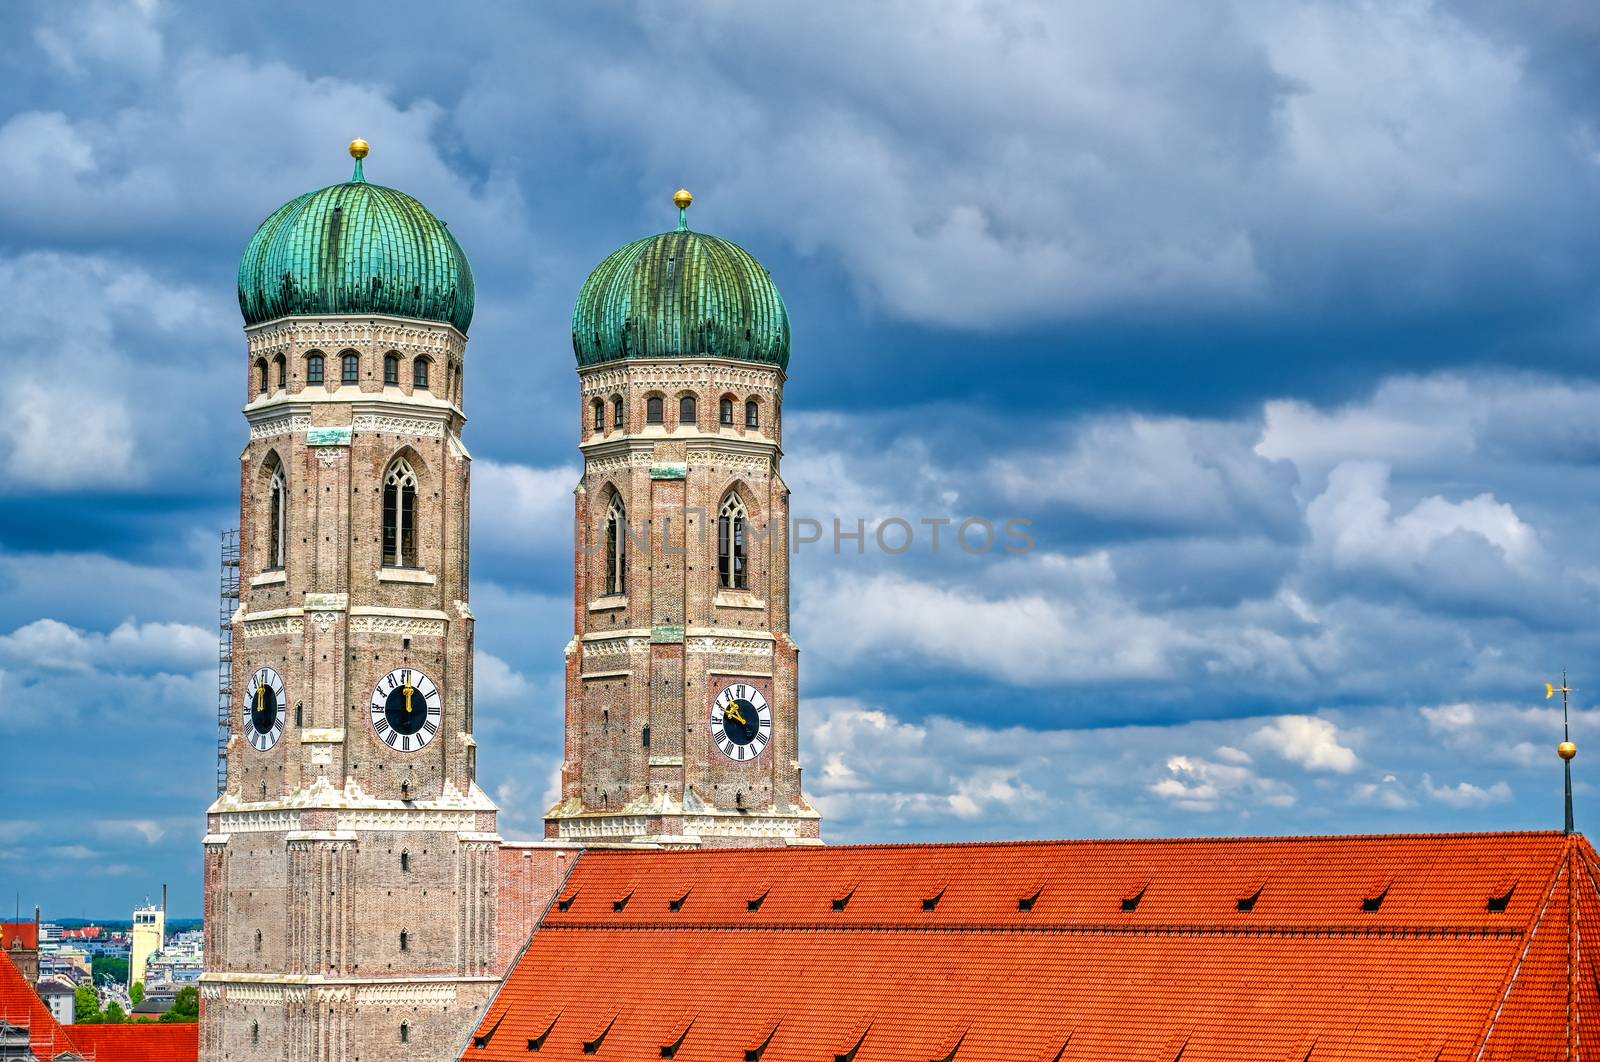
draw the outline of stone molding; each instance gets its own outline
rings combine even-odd
[[[298,616],[273,619],[255,620],[246,619],[244,623],[244,638],[250,639],[303,633],[304,619]]]
[[[254,441],[281,435],[295,434],[309,430],[312,426],[312,419],[309,413],[284,412],[252,421],[249,426],[251,440]]]
[[[445,620],[394,616],[359,614],[352,611],[348,628],[351,633],[395,634],[399,635],[441,637],[445,636],[447,627]]]
[[[774,644],[770,639],[728,637],[724,636],[699,636],[688,639],[687,650],[693,652],[729,655],[754,656],[771,658]]]
[[[393,349],[405,355],[426,354],[437,357],[462,358],[467,340],[451,325],[385,315],[362,316],[330,315],[284,317],[245,328],[250,359],[281,354],[299,357],[314,349],[334,358],[343,349],[355,349],[358,353],[381,354]]]
[[[784,379],[783,371],[776,366],[761,366],[740,360],[699,357],[679,360],[627,359],[579,369],[582,398],[603,397],[630,387],[657,387],[665,391],[680,389],[702,390],[708,393],[732,392],[743,398],[753,394],[774,398],[779,397]]]
[[[328,834],[352,834],[364,831],[405,832],[433,832],[478,834],[476,811],[451,809],[344,809],[336,812],[333,831],[315,831],[295,838],[295,842],[330,841],[345,842]],[[243,811],[218,813],[213,829],[221,835],[276,832],[300,834],[302,810],[276,810],[271,811]]]

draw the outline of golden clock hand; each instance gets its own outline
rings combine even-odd
[[[742,727],[748,725],[737,703],[730,703],[725,711],[725,715],[739,723]]]
[[[413,686],[409,682],[404,686],[405,700],[405,711],[409,714],[412,710],[411,704]]]
[[[263,709],[264,691],[264,685],[258,685],[257,689],[255,710],[257,714],[261,713]]]

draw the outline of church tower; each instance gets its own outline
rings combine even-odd
[[[498,980],[496,941],[498,847],[496,808],[476,784],[472,710],[473,616],[468,604],[469,456],[462,443],[465,351],[475,292],[468,260],[448,229],[413,197],[364,180],[365,141],[355,141],[353,178],[290,201],[264,221],[244,253],[237,282],[248,352],[242,360],[249,439],[240,458],[241,604],[232,621],[235,694],[224,791],[209,810],[206,840],[202,1057],[209,1062],[293,1062],[455,1058]]]
[[[819,817],[802,794],[798,743],[797,648],[789,635],[788,490],[780,477],[782,392],[791,349],[786,309],[766,269],[742,247],[688,228],[689,192],[679,191],[677,229],[628,244],[602,261],[581,288],[571,326],[580,382],[577,414],[584,472],[576,492],[575,635],[567,650],[566,739],[560,802],[546,815],[546,838],[588,845],[634,842],[681,846],[751,846],[819,843]]]

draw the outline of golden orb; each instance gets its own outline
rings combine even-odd
[[[1569,741],[1564,741],[1558,747],[1558,754],[1563,760],[1570,761],[1576,756],[1578,750],[1576,745]]]
[[[370,148],[367,141],[360,138],[356,138],[350,142],[349,148],[349,152],[352,157],[358,160],[364,159],[369,153]]]
[[[692,204],[694,197],[686,188],[680,188],[675,194],[673,198],[674,204],[681,210],[686,209]]]

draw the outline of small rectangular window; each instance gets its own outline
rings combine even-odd
[[[398,380],[399,358],[393,355],[385,357],[384,364],[384,382],[386,386],[398,385]]]
[[[322,355],[310,355],[307,360],[307,384],[322,385],[324,381],[324,361]]]
[[[420,389],[426,389],[429,385],[429,361],[425,358],[417,358],[414,363],[413,376],[413,387]]]
[[[353,353],[342,356],[342,372],[341,383],[347,385],[359,383],[359,357]]]
[[[663,400],[658,396],[654,396],[647,399],[647,424],[664,424],[663,405]]]
[[[745,424],[748,429],[759,429],[759,404],[752,400],[746,403],[745,412]]]

